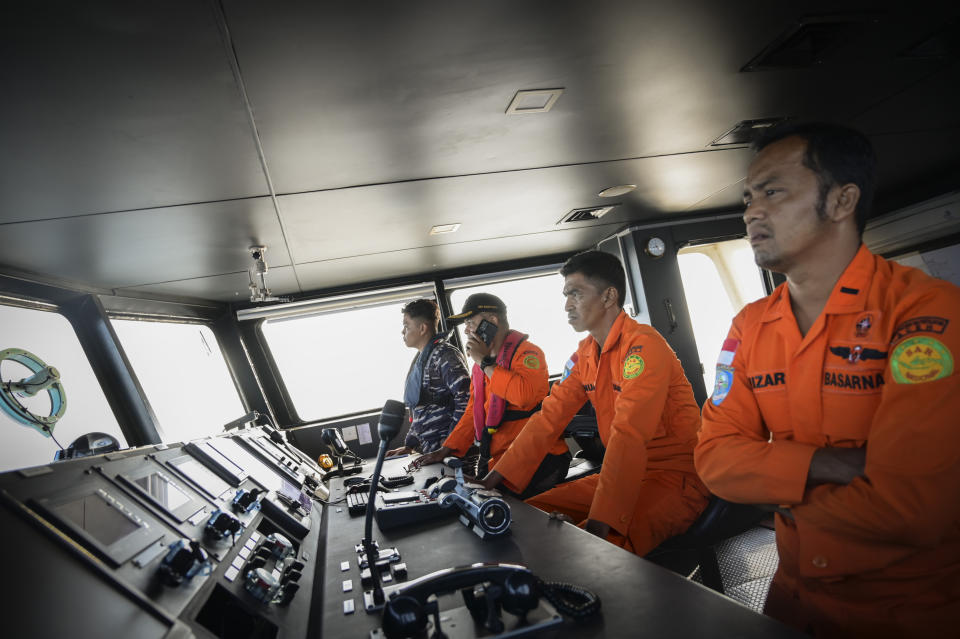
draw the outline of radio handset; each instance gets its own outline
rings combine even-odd
[[[432,637],[444,637],[440,625],[439,595],[460,590],[470,616],[476,624],[481,625],[490,633],[500,634],[506,629],[500,614],[501,609],[518,618],[511,628],[512,636],[536,632],[561,623],[563,619],[558,612],[577,618],[584,618],[600,611],[600,598],[584,588],[561,582],[544,582],[521,564],[478,563],[469,565],[440,570],[410,582],[396,589],[389,597],[384,607],[381,628],[372,632],[370,637],[392,639],[424,636],[430,616],[433,621]],[[456,609],[444,612],[444,619],[455,619]]]
[[[523,619],[527,613],[538,606],[540,593],[539,580],[530,570],[520,565],[492,563],[479,563],[470,565],[440,570],[410,582],[393,593],[384,608],[382,623],[383,634],[388,639],[398,639],[421,636],[426,629],[428,614],[433,616],[435,632],[440,628],[439,606],[433,596],[462,590],[471,615],[490,632],[499,633],[503,631],[504,625],[498,614],[498,606]],[[476,597],[472,587],[485,584],[483,600]]]

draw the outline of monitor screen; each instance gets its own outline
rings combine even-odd
[[[133,480],[136,484],[168,511],[172,513],[182,506],[191,502],[191,497],[174,483],[165,475],[159,472],[154,472],[149,475]]]
[[[231,488],[229,484],[215,474],[194,458],[189,456],[185,456],[172,460],[168,463],[183,474],[211,496],[218,498]]]
[[[92,493],[54,506],[53,509],[56,514],[80,528],[105,547],[109,547],[116,542],[139,529],[141,526],[110,504],[98,493]]]
[[[281,488],[282,476],[278,472],[271,468],[230,438],[220,438],[212,439],[207,443],[225,456],[228,456],[244,469],[253,478],[267,489],[276,491]]]

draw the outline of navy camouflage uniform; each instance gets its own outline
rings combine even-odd
[[[470,379],[465,358],[462,352],[444,339],[437,343],[431,351],[424,367],[419,404],[413,410],[412,421],[404,445],[423,453],[429,453],[439,449],[450,432],[460,419],[466,407],[470,392]]]

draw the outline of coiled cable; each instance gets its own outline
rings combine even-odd
[[[585,588],[564,582],[540,580],[541,591],[546,599],[560,612],[578,620],[595,614],[600,610],[601,600],[596,594]]]

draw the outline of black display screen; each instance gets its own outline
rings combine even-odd
[[[278,473],[255,457],[238,443],[229,438],[210,439],[209,445],[225,456],[228,456],[238,464],[259,483],[269,490],[279,490],[283,479]]]
[[[210,495],[216,498],[218,498],[231,488],[229,484],[215,474],[194,458],[189,456],[185,456],[170,461],[169,464],[182,473]]]
[[[167,476],[159,472],[155,472],[149,475],[133,480],[142,489],[167,510],[172,513],[182,506],[191,502],[192,498],[170,480]]]
[[[85,532],[102,545],[108,547],[130,534],[140,529],[140,525],[127,516],[110,503],[98,493],[93,493],[57,505],[53,507],[54,512],[63,519],[72,523]]]

